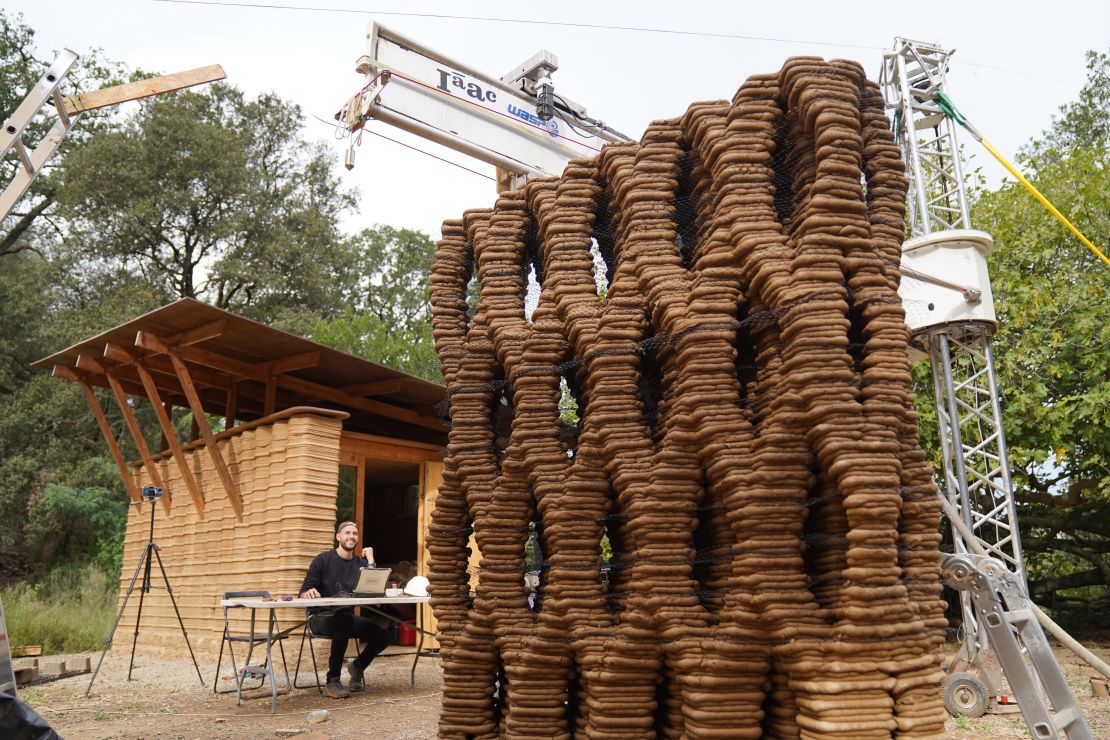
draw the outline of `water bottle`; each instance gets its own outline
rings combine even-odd
[[[331,716],[330,712],[325,709],[320,709],[308,713],[307,718],[308,723],[313,724],[317,724],[325,722],[329,720]]]

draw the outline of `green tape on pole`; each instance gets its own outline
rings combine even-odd
[[[938,106],[944,113],[952,118],[958,123],[966,127],[967,123],[966,119],[960,111],[956,107],[950,98],[942,91],[938,91],[934,96],[934,100]]]

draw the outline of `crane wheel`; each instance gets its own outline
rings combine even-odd
[[[990,698],[988,690],[984,682],[975,675],[961,671],[948,676],[943,687],[943,701],[946,709],[953,717],[963,716],[977,718],[986,713]]]

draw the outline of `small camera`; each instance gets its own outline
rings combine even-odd
[[[161,487],[153,486],[142,486],[141,493],[142,498],[151,501],[162,496],[164,491]]]

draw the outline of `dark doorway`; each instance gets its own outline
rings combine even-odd
[[[364,545],[372,547],[377,565],[394,565],[403,561],[417,562],[417,532],[419,508],[419,464],[389,461],[366,458],[365,463],[365,479],[363,508],[362,539]]]

